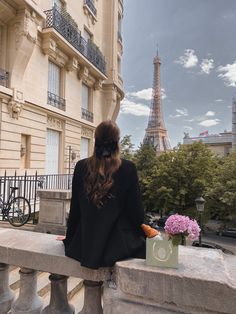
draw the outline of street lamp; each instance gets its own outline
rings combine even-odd
[[[199,236],[199,247],[203,246],[202,245],[202,215],[204,211],[204,208],[205,200],[202,196],[195,199],[195,200],[197,211],[199,212],[200,216],[200,226],[201,230]]]

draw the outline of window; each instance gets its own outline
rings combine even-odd
[[[46,146],[46,156],[45,161],[46,159],[45,170],[45,174],[58,174],[59,170],[59,159],[60,139],[60,132],[51,129],[47,129]]]
[[[90,140],[86,138],[83,138],[82,136],[81,140],[80,153],[80,159],[88,158],[89,156],[89,144]]]
[[[89,87],[84,84],[82,84],[82,108],[88,110],[89,112]]]
[[[118,38],[121,42],[122,40],[122,34],[121,36],[122,32],[122,18],[120,14],[118,14]]]
[[[59,96],[61,96],[61,68],[57,65],[50,61],[49,60],[48,69],[48,104],[49,104],[60,109],[65,110],[65,99]]]
[[[91,41],[93,37],[91,33],[85,29],[84,30],[84,38],[86,41],[87,43],[90,39]]]
[[[117,57],[117,68],[118,74],[121,74],[121,61],[120,57]]]
[[[60,67],[53,63],[54,62],[49,61],[48,70],[48,91],[58,96],[60,95],[60,71],[61,73]]]
[[[81,108],[82,114],[82,118],[91,122],[93,122],[92,104],[92,89],[86,85],[84,84],[82,84],[82,104]]]
[[[59,11],[61,11],[63,7],[62,1],[60,0],[52,0],[52,6],[54,6],[55,5]]]
[[[21,169],[26,169],[30,168],[30,159],[31,141],[31,137],[30,135],[26,135],[22,134],[21,137],[20,155],[21,159]]]

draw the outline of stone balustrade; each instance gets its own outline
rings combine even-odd
[[[236,257],[224,254],[220,251],[201,248],[187,247],[180,247],[179,262],[179,269],[171,269],[146,266],[143,259],[133,259],[119,262],[112,268],[102,268],[98,270],[91,270],[81,266],[79,262],[64,256],[63,242],[57,241],[55,235],[18,230],[0,228],[0,314],[6,314],[9,310],[16,314],[36,314],[40,313],[49,314],[71,314],[75,312],[73,306],[67,302],[67,280],[68,276],[83,278],[85,289],[84,306],[81,313],[86,314],[121,314],[125,313],[134,314],[175,313],[202,314],[225,313],[236,314]],[[44,307],[41,299],[37,293],[37,271],[43,271],[51,273],[49,277],[51,284],[51,298],[48,306]],[[20,266],[20,292],[17,300],[9,287],[8,275],[9,265]]]

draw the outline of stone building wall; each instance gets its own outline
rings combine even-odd
[[[90,155],[92,153],[94,129],[102,120],[111,119],[115,120],[119,112],[120,102],[124,95],[121,76],[118,70],[117,58],[122,56],[122,42],[118,37],[118,15],[123,17],[123,2],[119,0],[110,0],[108,6],[106,0],[94,0],[93,4],[98,13],[94,15],[84,0],[61,1],[63,10],[70,21],[70,25],[77,25],[77,30],[84,39],[87,31],[91,36],[91,40],[97,47],[96,57],[102,55],[106,58],[106,72],[102,71],[96,64],[96,59],[94,64],[68,41],[72,27],[67,29],[67,33],[60,34],[56,29],[58,25],[61,32],[62,24],[55,24],[51,27],[45,28],[46,18],[45,11],[52,9],[53,0],[14,0],[10,1],[2,0],[0,4],[0,68],[1,74],[9,76],[7,81],[0,79],[0,176],[6,170],[9,175],[13,174],[16,169],[18,174],[22,174],[26,169],[28,173],[33,173],[37,170],[41,174],[46,174],[46,158],[47,134],[48,130],[54,131],[59,135],[58,146],[59,157],[58,173],[68,173],[81,155],[81,137],[89,140],[88,149]],[[48,72],[49,62],[60,66],[60,97],[66,100],[65,110],[57,106],[48,103]],[[93,113],[93,122],[82,114],[82,84],[86,84],[90,90],[89,113]],[[69,152],[73,152],[73,159],[69,156]]]

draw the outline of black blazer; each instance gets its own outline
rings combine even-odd
[[[107,200],[101,208],[97,208],[92,202],[90,202],[84,193],[84,179],[86,168],[86,159],[78,162],[75,167],[72,185],[72,195],[70,211],[68,220],[66,237],[64,241],[65,249],[65,255],[80,261],[81,265],[91,268],[96,269],[100,267],[113,266],[116,261],[128,258],[145,258],[145,236],[140,226],[144,220],[144,212],[141,200],[137,173],[135,165],[130,161],[122,159],[121,167],[113,174],[114,182],[110,192],[114,196]]]

